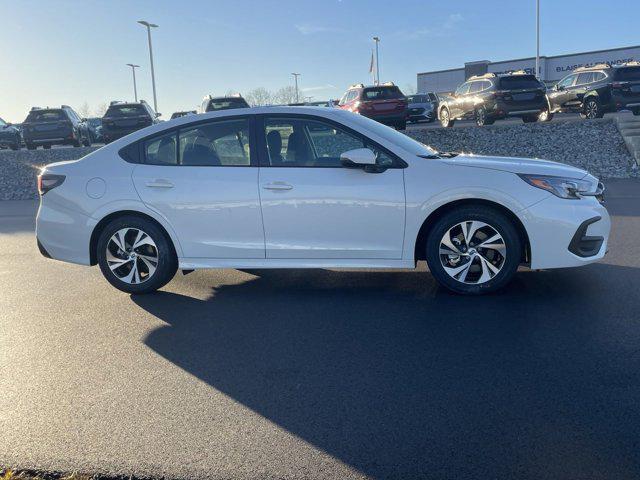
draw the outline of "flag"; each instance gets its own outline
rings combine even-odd
[[[372,75],[374,83],[376,82],[375,71],[375,59],[373,50],[372,49],[370,64],[369,73]]]

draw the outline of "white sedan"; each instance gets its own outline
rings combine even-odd
[[[170,281],[178,269],[185,271],[209,268],[413,268],[423,258],[439,283],[454,292],[472,294],[490,292],[505,286],[521,264],[536,269],[581,266],[601,259],[606,253],[611,220],[601,202],[603,187],[597,179],[580,169],[549,161],[442,153],[367,118],[343,110],[306,107],[271,107],[230,110],[180,118],[137,131],[76,161],[49,164],[39,175],[40,206],[37,218],[37,242],[46,257],[84,265],[99,265],[106,279],[117,288],[134,294],[155,291]]]

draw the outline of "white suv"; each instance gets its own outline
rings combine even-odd
[[[439,153],[401,133],[362,116],[338,109],[303,107],[268,107],[224,111],[184,117],[133,133],[79,160],[48,165],[39,176],[41,203],[37,219],[37,239],[41,252],[50,258],[86,265],[98,264],[110,284],[129,293],[147,293],[166,285],[178,269],[231,268],[414,268],[418,260],[425,258],[435,279],[454,292],[475,294],[493,291],[507,284],[522,263],[534,269],[581,266],[604,257],[610,228],[609,215],[599,200],[604,187],[586,171],[549,161]]]

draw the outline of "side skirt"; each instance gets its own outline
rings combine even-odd
[[[415,269],[415,264],[413,260],[361,259],[344,260],[336,259],[220,259],[198,258],[179,258],[179,269],[186,270],[227,268],[234,269],[250,268],[273,269],[282,269],[291,268],[300,269],[307,268],[311,269],[316,268],[338,268],[361,269],[377,268],[384,269]]]

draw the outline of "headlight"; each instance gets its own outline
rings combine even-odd
[[[568,199],[579,199],[583,196],[600,196],[605,188],[594,178],[589,176],[584,179],[578,179],[554,176],[522,174],[517,175],[531,186],[545,190],[561,198]]]

